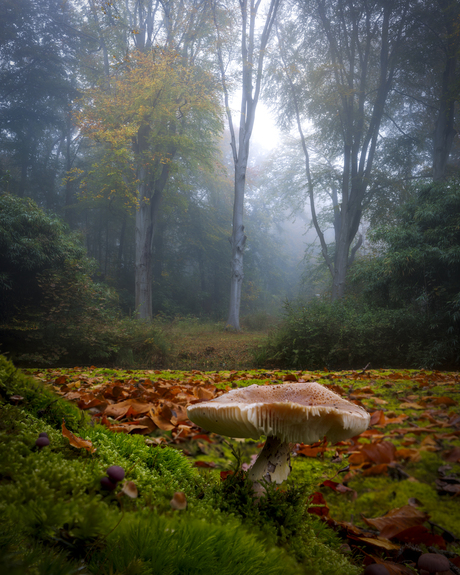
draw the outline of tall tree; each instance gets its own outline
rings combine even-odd
[[[63,168],[60,164],[61,144],[65,141],[67,130],[66,116],[69,104],[77,95],[74,80],[75,62],[79,47],[79,37],[73,26],[74,13],[70,5],[56,0],[25,0],[11,1],[7,0],[0,5],[0,153],[3,157],[1,169],[10,171],[10,189],[20,196],[33,196],[48,208],[58,209],[57,194],[54,189],[59,186],[57,177],[62,177]]]
[[[308,192],[313,222],[321,243],[323,255],[332,277],[332,299],[340,299],[344,294],[346,273],[361,243],[360,238],[356,240],[377,153],[386,110],[386,104],[400,60],[408,23],[409,0],[391,0],[387,2],[375,2],[343,0],[313,0],[309,2],[298,2],[297,22],[290,20],[289,27],[279,25],[279,67],[283,74],[277,74],[276,83],[279,95],[286,98],[284,118],[288,126],[292,121],[297,125],[303,149]],[[329,249],[317,217],[317,201],[310,165],[311,151],[305,129],[306,121],[311,121],[316,130],[315,137],[321,139],[332,171],[340,161],[340,185],[329,188],[334,212],[333,220],[335,239],[333,252]]]
[[[223,19],[228,18],[228,13],[219,9],[216,1],[212,0],[217,37],[217,54],[231,139],[231,144],[234,167],[234,202],[232,235],[230,241],[232,250],[231,265],[231,283],[229,313],[227,324],[236,330],[240,329],[239,321],[242,285],[244,276],[243,269],[243,257],[246,240],[243,223],[245,183],[248,164],[250,141],[254,125],[256,110],[261,91],[264,69],[264,60],[273,25],[281,0],[270,0],[265,14],[260,18],[261,0],[239,0],[240,20],[241,88],[241,101],[239,117],[239,130],[236,132],[230,105],[230,84],[227,71],[229,65],[224,56],[225,48]]]
[[[106,152],[104,159],[104,173],[116,177],[117,185],[112,189],[106,188],[106,194],[122,193],[126,195],[128,203],[136,207],[136,224],[135,305],[140,319],[150,319],[152,315],[152,248],[159,211],[166,186],[183,162],[194,163],[204,168],[212,157],[213,141],[221,129],[220,110],[215,83],[211,75],[198,66],[193,66],[176,52],[157,49],[147,52],[135,51],[126,58],[117,78],[112,80],[110,91],[103,87],[89,90],[81,121],[81,126],[85,134],[104,145]]]

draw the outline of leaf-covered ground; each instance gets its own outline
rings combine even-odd
[[[414,573],[410,567],[420,548],[442,552],[450,559],[452,573],[460,573],[460,559],[457,546],[460,534],[460,446],[459,373],[425,371],[365,370],[360,372],[256,371],[183,371],[137,370],[121,371],[77,367],[73,369],[23,370],[50,386],[59,395],[72,401],[112,431],[144,435],[147,443],[177,446],[204,473],[220,473],[224,481],[234,459],[232,452],[238,452],[246,468],[260,449],[261,443],[250,440],[232,440],[205,432],[187,420],[186,409],[190,403],[211,399],[234,388],[254,384],[269,385],[291,381],[317,381],[371,412],[371,426],[360,436],[333,446],[322,443],[311,446],[293,445],[293,470],[289,482],[310,482],[313,494],[309,511],[319,515],[339,532],[346,552],[363,554],[369,563],[383,561],[392,574]],[[92,446],[75,445],[87,449]]]

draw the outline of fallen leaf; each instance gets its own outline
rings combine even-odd
[[[384,516],[377,518],[367,518],[362,515],[362,518],[365,523],[377,529],[380,533],[380,537],[390,539],[406,529],[414,526],[423,524],[427,519],[428,516],[423,512],[410,505],[407,505],[400,508],[394,509],[390,511]]]
[[[154,406],[150,403],[142,403],[135,399],[127,399],[127,400],[117,403],[108,406],[104,412],[107,417],[119,418],[125,416],[127,412],[131,409],[131,413],[135,413],[137,415],[150,412],[148,411]]]
[[[324,498],[323,494],[319,492],[314,492],[310,498],[309,503],[308,511],[309,513],[317,515],[321,517],[327,517],[329,514],[329,509]]]
[[[361,449],[362,453],[371,461],[377,464],[388,463],[392,462],[394,459],[396,451],[394,444],[388,441],[379,442],[363,445]]]
[[[377,548],[380,550],[394,551],[400,549],[400,545],[392,542],[385,538],[378,538],[350,536],[349,534],[348,538],[356,541],[365,543],[369,545]]]
[[[148,413],[149,416],[157,426],[160,430],[167,431],[173,430],[176,426],[170,422],[172,415],[171,409],[166,405],[161,406],[156,406],[150,409]]]
[[[347,492],[352,494],[352,498],[353,500],[357,498],[357,492],[354,490],[340,483],[329,480],[325,480],[321,485],[322,486],[331,488],[333,491],[341,493],[347,493]]]
[[[79,449],[85,449],[91,453],[94,453],[96,450],[91,441],[82,439],[82,438],[77,436],[67,429],[65,425],[65,421],[63,419],[62,426],[62,433],[64,437],[66,437],[71,445]]]
[[[442,405],[450,406],[457,405],[457,402],[451,398],[450,397],[442,396],[443,397],[438,397],[431,401],[432,406],[433,405],[439,405],[444,404]]]
[[[388,464],[385,463],[383,464],[374,465],[366,469],[362,470],[361,475],[364,477],[386,475],[388,474]]]
[[[420,460],[420,455],[419,450],[415,449],[405,448],[400,448],[402,449],[398,449],[395,453],[395,456],[396,460],[408,460],[414,462],[416,462]]]
[[[422,525],[415,525],[404,530],[395,535],[395,538],[399,541],[416,545],[421,545],[430,546],[437,545],[441,549],[446,549],[446,543],[442,536],[431,533],[427,528]]]
[[[301,455],[307,457],[316,457],[320,454],[324,453],[326,451],[326,447],[313,447],[306,445],[302,445],[304,446],[299,447],[297,451],[296,450],[297,455]]]
[[[448,451],[444,452],[443,452],[442,456],[444,460],[455,463],[460,461],[460,447],[456,447]]]

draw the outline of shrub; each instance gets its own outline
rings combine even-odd
[[[370,235],[377,248],[377,256],[357,259],[352,268],[348,280],[348,297],[341,301],[333,303],[318,301],[287,303],[284,323],[271,339],[265,351],[259,355],[286,367],[319,368],[346,368],[364,366],[371,361],[373,367],[457,368],[460,355],[460,182],[453,180],[424,187],[400,209],[393,224],[378,228]]]
[[[400,310],[376,309],[354,298],[349,298],[342,301],[332,303],[318,300],[307,302],[291,302],[286,305],[284,323],[271,337],[267,345],[266,354],[268,361],[287,368],[318,369],[343,369],[363,367],[369,363],[374,367],[424,367],[428,365],[426,353],[430,342],[424,318],[411,309]]]

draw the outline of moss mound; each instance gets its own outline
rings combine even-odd
[[[248,573],[264,575],[310,573],[317,575],[350,575],[360,572],[338,552],[333,533],[305,517],[304,491],[273,492],[256,506],[243,482],[240,486],[221,483],[211,474],[200,475],[181,452],[169,447],[147,446],[144,437],[113,433],[100,426],[92,427],[76,407],[55,396],[51,390],[16,371],[13,365],[0,355],[0,517],[0,574],[63,575],[79,573],[138,575],[168,574],[229,574]],[[113,490],[103,489],[101,481],[110,465],[119,465],[125,469],[125,477]],[[61,431],[62,419],[77,437],[92,443],[95,451],[74,447]],[[181,511],[174,510],[169,503],[177,491],[184,493],[188,507]],[[124,485],[132,481],[139,495],[133,498],[126,494]],[[40,448],[35,444],[40,433],[46,433],[50,444]],[[322,529],[324,533],[318,538],[316,533]]]

